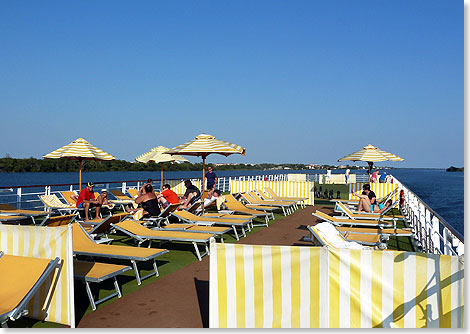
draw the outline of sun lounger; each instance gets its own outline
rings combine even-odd
[[[95,243],[81,225],[77,223],[72,224],[73,230],[73,251],[75,255],[80,255],[87,256],[129,260],[132,264],[136,277],[138,286],[143,280],[154,275],[157,276],[159,275],[155,258],[168,252],[166,249],[144,248],[130,246],[112,245],[99,244]],[[153,260],[154,271],[143,277],[141,277],[137,266],[137,262],[143,262]]]
[[[62,215],[67,214],[65,213],[71,214],[76,213],[78,210],[76,206],[77,205],[67,204],[64,203],[54,194],[50,195],[39,195],[40,200],[42,201],[46,208],[52,211],[52,210],[56,210],[57,211]]]
[[[209,254],[208,244],[211,238],[215,238],[215,234],[209,233],[200,233],[176,231],[152,230],[134,221],[128,219],[116,224],[112,224],[116,229],[132,237],[137,241],[140,246],[144,241],[149,241],[149,247],[153,240],[164,241],[188,242],[192,243],[195,249],[197,256],[200,262],[203,256]],[[198,243],[202,243],[205,248],[205,252],[201,254],[197,245]]]
[[[93,262],[88,262],[76,260],[74,263],[74,278],[81,280],[85,283],[86,290],[93,310],[96,310],[96,305],[116,296],[121,299],[121,292],[117,281],[116,276],[132,269],[130,266],[126,266],[113,264]],[[90,287],[90,283],[98,283],[111,278],[113,278],[116,291],[113,293],[100,299],[95,301]]]
[[[168,218],[172,212],[173,212],[182,204],[180,203],[175,203],[168,205],[165,209],[161,211],[161,212],[157,217],[144,218],[144,222],[149,222],[156,223],[158,227],[162,223],[160,222],[165,221],[169,223]]]
[[[212,226],[208,226],[193,224],[172,223],[159,227],[155,227],[151,229],[154,230],[178,231],[184,231],[198,233],[209,233],[217,235],[220,237],[222,243],[224,242],[223,235],[231,231],[233,229],[231,228]]]
[[[123,211],[125,211],[125,205],[132,205],[133,207],[137,207],[136,202],[135,204],[134,198],[130,197],[129,197],[124,194],[119,190],[111,190],[110,193],[117,199],[109,199],[109,202],[116,205],[120,205]]]
[[[398,203],[398,200],[395,202],[388,208],[384,212],[380,213],[357,212],[353,212],[348,206],[341,202],[342,201],[337,202],[337,206],[340,208],[342,213],[351,219],[361,219],[384,220],[393,220],[404,219],[404,217],[400,215],[401,216],[388,216],[385,214]]]
[[[380,228],[352,227],[348,227],[338,226],[336,227],[341,233],[358,234],[383,235],[392,236],[413,236],[413,231],[409,228]]]
[[[60,260],[57,256],[54,260],[48,259],[8,255],[4,254],[0,251],[0,322],[2,327],[7,327],[7,320],[15,320],[28,313],[27,307],[30,300],[39,290],[44,281],[49,278],[57,266]]]
[[[100,243],[107,242],[111,242],[113,239],[108,238],[106,234],[111,227],[111,223],[117,223],[122,220],[129,216],[129,213],[125,212],[123,213],[119,213],[112,215],[110,215],[102,219],[96,219],[80,222],[80,223],[91,237],[93,238],[95,242]],[[105,238],[99,237],[104,234]]]
[[[323,220],[331,223],[337,226],[340,225],[358,226],[371,227],[394,228],[396,228],[396,221],[386,221],[372,220],[350,219],[342,218],[335,216],[331,216],[321,211],[317,210],[311,214]]]
[[[261,192],[259,189],[258,191],[261,195],[265,195],[266,199],[270,196],[266,196],[269,195],[275,200],[289,201],[293,201],[300,202],[301,206],[304,208],[306,207],[305,202],[309,198],[307,197],[294,197],[284,196],[280,196],[269,187],[267,186],[263,188],[266,190],[267,194],[267,195]]]
[[[30,210],[26,210],[18,209],[12,205],[7,203],[4,203],[0,204],[0,215],[16,215],[30,217],[32,220],[34,225],[36,225],[35,218],[34,220],[35,217],[44,216],[49,214],[51,213],[46,211]]]
[[[133,198],[137,198],[140,194],[138,190],[133,188],[128,188],[127,191]]]
[[[39,226],[41,226],[54,227],[67,225],[71,223],[77,218],[77,214],[71,214],[69,215],[49,216],[48,216],[43,220]]]
[[[247,236],[246,235],[245,230],[245,225],[249,231],[251,228],[251,221],[247,220],[243,221],[243,220],[228,219],[213,217],[208,217],[198,216],[191,213],[183,210],[184,211],[177,211],[172,213],[172,215],[183,221],[194,224],[203,225],[211,225],[215,224],[227,226],[231,226],[234,232],[236,239],[239,240],[239,237],[237,231],[237,227],[241,228],[243,237]]]
[[[258,198],[263,201],[282,202],[288,203],[292,203],[294,209],[298,209],[298,205],[297,202],[299,201],[295,201],[291,199],[273,198],[267,195],[267,194],[260,190],[257,190],[253,193],[255,193],[257,197],[255,198]],[[252,193],[251,191],[250,194]]]
[[[258,210],[253,208],[249,208],[247,207],[242,203],[237,200],[236,200],[234,196],[230,194],[224,196],[226,200],[225,205],[228,209],[237,213],[251,215],[255,217],[264,217],[265,219],[265,226],[268,226],[269,216],[271,216],[273,220],[275,215],[271,212],[273,211],[267,212],[262,210]]]
[[[390,199],[397,193],[399,188],[397,186],[395,189],[387,194],[387,196],[379,198],[376,199],[377,203],[384,204]],[[345,204],[358,206],[359,200],[360,199],[347,199],[349,200],[343,199],[331,199],[330,201],[335,203],[339,201]],[[336,207],[335,205],[335,212],[338,208],[337,205]]]
[[[331,224],[327,222],[323,222],[312,226],[308,225],[307,228],[311,235],[319,242],[321,246],[326,246],[334,248],[360,249],[371,249],[371,247],[363,245],[355,241],[350,241],[343,237],[335,227]],[[314,238],[309,238],[313,242]]]
[[[248,204],[246,205],[250,206],[255,205],[268,206],[272,207],[281,208],[285,216],[293,212],[293,207],[295,203],[295,202],[270,201],[264,201],[260,199],[258,195],[253,192],[248,192],[246,193],[241,193],[241,195],[245,200]]]

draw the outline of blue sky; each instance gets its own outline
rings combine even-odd
[[[245,146],[247,156],[209,156],[208,162],[283,163],[305,163],[336,164],[338,159],[369,144],[402,156],[405,162],[382,164],[399,167],[433,167],[464,166],[464,19],[462,2],[453,0],[337,1],[102,1],[2,1],[0,5],[0,106],[3,123],[1,134],[0,156],[7,154],[17,158],[38,157],[81,137],[121,159],[129,160],[155,146],[175,147],[203,132]]]

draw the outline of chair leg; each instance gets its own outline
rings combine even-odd
[[[199,261],[202,261],[202,259],[198,248],[196,242],[192,242],[194,246],[196,253],[197,256]]]
[[[238,234],[235,226],[233,224],[232,227],[233,230],[237,241],[239,240]]]
[[[85,280],[86,289],[92,308],[93,311],[96,310],[96,306],[91,290],[88,282],[86,281]]]
[[[140,275],[138,270],[137,265],[135,260],[131,260],[132,265],[136,276],[137,284],[140,285],[141,285],[141,280]]]

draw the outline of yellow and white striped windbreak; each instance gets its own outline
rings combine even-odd
[[[388,152],[379,149],[369,144],[365,147],[358,151],[348,155],[338,160],[339,161],[346,161],[344,160],[353,161],[358,161],[375,162],[391,160],[392,161],[403,161],[404,159],[398,156]]]
[[[82,138],[78,138],[69,144],[62,147],[50,153],[43,156],[43,158],[49,158],[53,159],[60,158],[65,158],[75,160],[114,160],[115,157],[104,151],[90,144],[89,142]]]
[[[176,161],[185,162],[189,161],[185,158],[181,156],[177,155],[171,155],[166,153],[169,149],[169,148],[162,146],[158,146],[151,149],[151,150],[147,152],[142,154],[135,158],[135,161],[139,162],[146,163],[150,161],[154,161],[155,163],[166,162],[172,162]]]
[[[245,155],[245,148],[229,142],[216,139],[214,136],[206,134],[199,134],[195,139],[181,145],[174,147],[165,153],[172,154],[178,154],[196,156],[200,156],[205,157],[210,154],[220,154],[226,156],[233,154],[240,154]]]
[[[420,328],[463,328],[464,302],[463,288],[464,270],[463,257],[395,251],[336,249],[320,247],[269,246],[211,243],[209,297],[209,327],[214,328]]]
[[[55,227],[23,226],[0,224],[0,250],[9,255],[26,256],[47,259],[60,258],[60,267],[46,281],[41,287],[39,291],[32,299],[28,305],[28,317],[36,319],[50,321],[75,327],[74,290],[73,256],[72,241],[72,226]],[[2,275],[8,273],[0,273]]]

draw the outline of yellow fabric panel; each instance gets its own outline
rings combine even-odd
[[[215,235],[207,233],[195,233],[187,232],[171,231],[155,230],[151,230],[139,224],[129,220],[125,220],[115,225],[137,235],[141,236],[154,237],[160,237],[180,239],[190,239],[199,240],[203,241]]]
[[[85,276],[90,278],[94,278],[98,279],[114,273],[120,270],[127,268],[128,266],[105,263],[101,263],[80,261],[74,261],[74,272],[76,275]]]
[[[182,217],[189,220],[196,221],[212,222],[217,223],[217,222],[226,223],[230,223],[234,225],[239,225],[244,223],[235,221],[237,220],[220,218],[213,217],[209,217],[197,216],[185,210],[182,210],[180,211],[175,212],[175,216]]]
[[[17,220],[21,219],[25,219],[25,217],[23,216],[6,215],[1,215],[0,213],[0,220],[7,221]]]
[[[378,243],[380,239],[380,235],[359,234],[356,233],[347,233],[342,235],[349,241],[365,242],[372,243]]]
[[[139,196],[139,191],[136,189],[127,189],[127,190],[131,196],[135,198]]]
[[[60,192],[67,202],[69,204],[75,205],[76,203],[76,201],[71,198],[72,195],[76,196],[75,192],[71,191],[62,191]],[[96,195],[95,196],[96,198]]]
[[[13,310],[24,298],[44,272],[51,259],[46,259],[18,256],[8,255],[4,254],[0,259],[0,314],[3,314]]]

